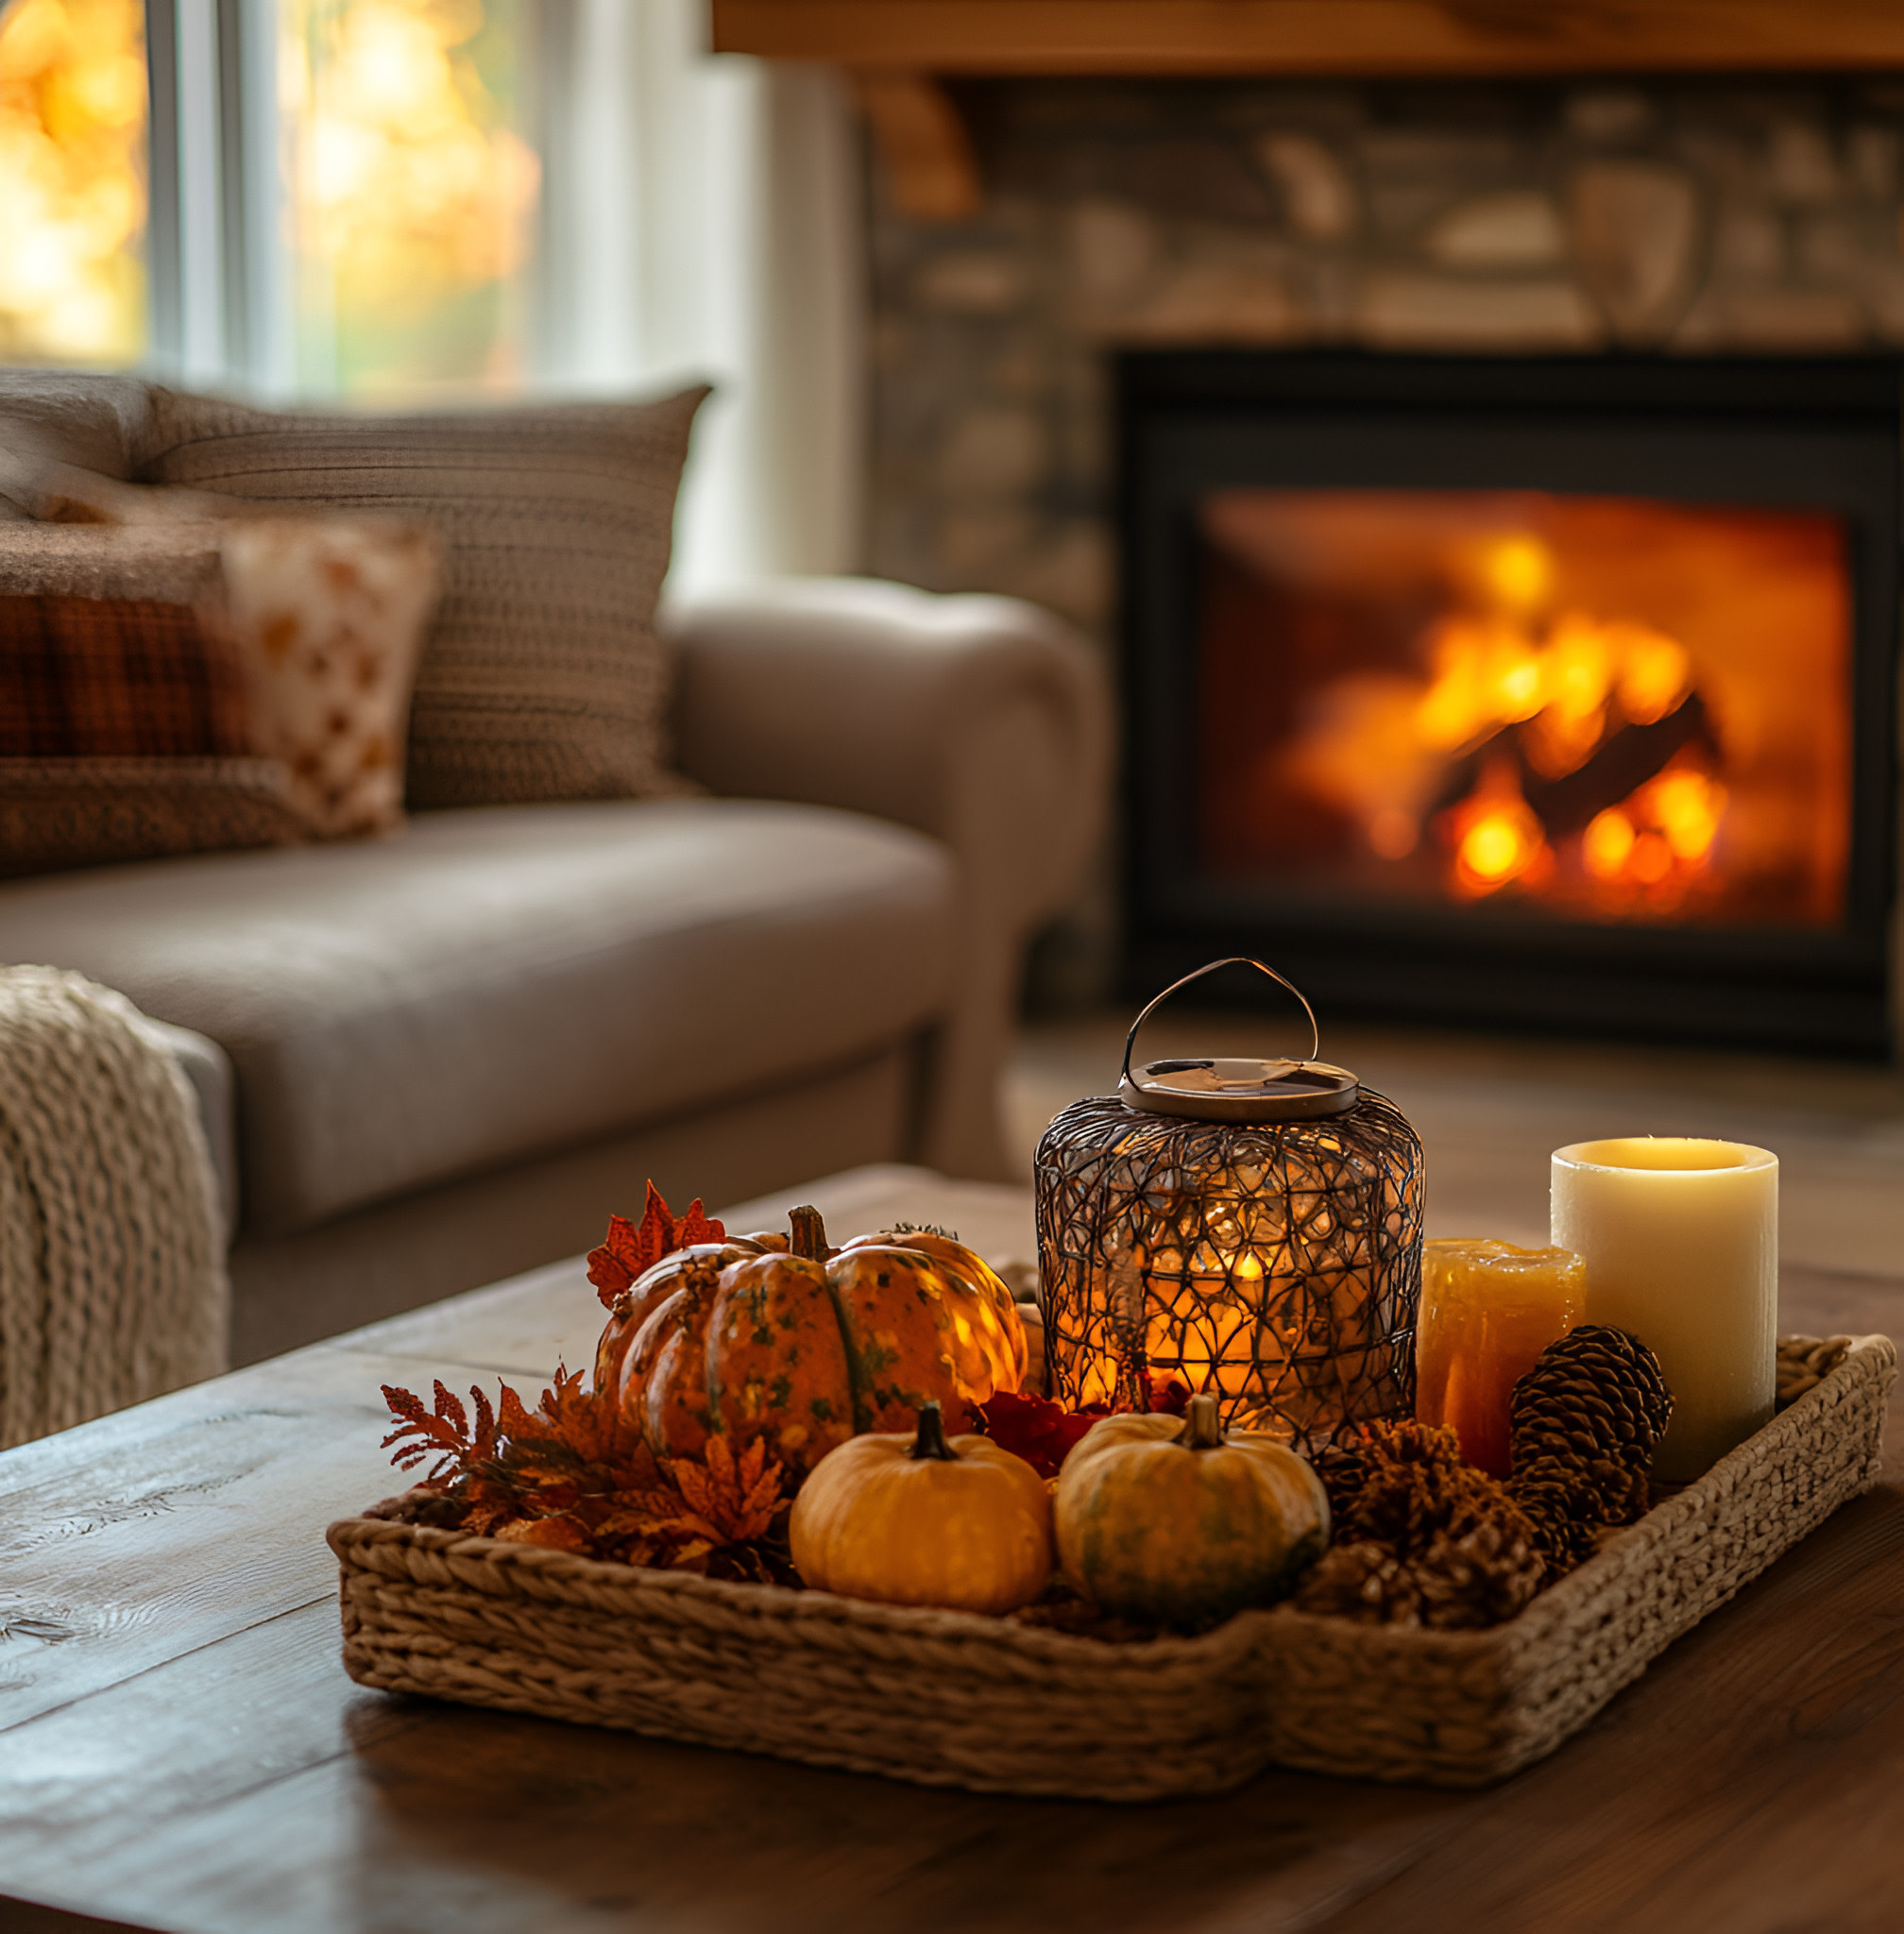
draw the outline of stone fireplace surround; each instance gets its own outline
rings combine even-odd
[[[975,217],[944,224],[909,219],[892,206],[876,167],[868,169],[873,379],[867,551],[871,569],[941,588],[1006,590],[1037,600],[1107,637],[1116,601],[1111,521],[1110,353],[1121,346],[1355,347],[1391,351],[1812,355],[1904,348],[1904,78],[1885,79],[1408,82],[1024,78],[961,82],[956,90],[987,191]],[[1060,1001],[1104,990],[1114,922],[1105,885],[1046,953],[1045,992]]]

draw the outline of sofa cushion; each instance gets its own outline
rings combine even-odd
[[[792,805],[705,799],[482,809],[423,816],[390,841],[166,860],[0,888],[0,959],[68,965],[126,992],[149,1015],[204,1033],[226,1048],[238,1073],[246,1228],[262,1234],[292,1230],[366,1203],[838,1064],[913,1032],[941,1014],[949,993],[955,877],[947,851],[925,836],[854,814]]]
[[[120,479],[128,478],[143,456],[150,419],[150,387],[140,379],[56,369],[16,367],[0,369],[0,515],[20,518],[35,515],[29,498],[46,463],[68,464]]]
[[[417,677],[411,721],[408,802],[415,808],[648,795],[686,789],[666,772],[663,742],[667,670],[652,619],[670,554],[675,494],[702,388],[653,402],[541,405],[426,416],[280,414],[155,389],[141,480],[284,503],[427,515],[449,541],[445,594]]]

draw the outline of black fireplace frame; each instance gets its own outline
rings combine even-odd
[[[1114,362],[1122,591],[1124,982],[1138,998],[1213,957],[1248,952],[1271,961],[1332,1011],[1409,1020],[1883,1058],[1893,1053],[1890,933],[1896,870],[1900,448],[1904,448],[1904,364],[1894,358],[1470,357],[1225,349],[1123,352]],[[1602,925],[1531,918],[1485,906],[1417,908],[1290,889],[1275,897],[1198,874],[1195,818],[1198,500],[1210,490],[1250,487],[1525,489],[1836,512],[1847,520],[1853,585],[1852,833],[1845,919],[1836,929]]]

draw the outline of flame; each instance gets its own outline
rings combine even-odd
[[[1214,492],[1198,514],[1210,569],[1201,629],[1199,721],[1212,755],[1198,788],[1200,847],[1213,870],[1255,881],[1289,875],[1347,895],[1541,904],[1589,921],[1834,922],[1843,918],[1851,822],[1848,680],[1853,613],[1844,519],[1823,513],[1508,492],[1239,490]]]
[[[1490,758],[1472,794],[1442,817],[1439,829],[1454,854],[1453,886],[1464,899],[1490,894],[1518,880],[1535,884],[1552,875],[1555,858],[1539,820],[1527,804],[1510,760]]]
[[[1554,778],[1578,769],[1609,734],[1612,702],[1625,722],[1655,723],[1686,701],[1692,689],[1691,656],[1680,643],[1639,623],[1602,623],[1584,613],[1570,610],[1538,637],[1515,619],[1459,616],[1440,620],[1429,636],[1431,681],[1417,708],[1417,726],[1425,744],[1449,754],[1475,744],[1510,724],[1532,724],[1538,770]]]
[[[1637,789],[1620,807],[1603,810],[1588,826],[1582,840],[1581,859],[1586,873],[1604,887],[1642,889],[1651,899],[1675,898],[1710,869],[1728,803],[1728,789],[1693,755],[1682,755],[1653,779]]]
[[[1554,783],[1578,772],[1624,726],[1655,724],[1685,704],[1694,691],[1692,657],[1681,642],[1646,624],[1568,608],[1537,631],[1528,614],[1552,586],[1552,555],[1535,539],[1500,539],[1485,552],[1479,575],[1498,607],[1489,613],[1457,612],[1434,623],[1427,639],[1430,678],[1410,709],[1415,757],[1394,744],[1395,711],[1391,701],[1378,734],[1372,704],[1352,704],[1331,734],[1315,735],[1287,767],[1306,775],[1322,795],[1360,802],[1369,849],[1383,859],[1402,860],[1419,843],[1420,817],[1390,797],[1378,800],[1368,774],[1410,775],[1420,790],[1422,755],[1463,756],[1519,727],[1518,746],[1532,774]],[[1726,810],[1726,791],[1708,772],[1678,762],[1590,822],[1574,854],[1579,870],[1601,886],[1654,891],[1686,883],[1707,866]],[[1554,878],[1560,856],[1524,793],[1512,758],[1494,755],[1469,797],[1442,815],[1437,827],[1452,857],[1448,885],[1464,899],[1490,895],[1512,884],[1536,888]]]

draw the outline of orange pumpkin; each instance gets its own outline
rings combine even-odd
[[[852,1237],[843,1247],[848,1250],[875,1245],[914,1249],[932,1257],[991,1300],[999,1313],[1007,1333],[1026,1346],[1014,1355],[1013,1382],[997,1386],[1014,1390],[1023,1387],[1028,1366],[1028,1340],[1025,1336],[1022,1313],[1009,1287],[978,1253],[941,1230],[927,1228],[903,1228]]]
[[[605,1392],[619,1387],[625,1355],[649,1316],[681,1287],[687,1271],[697,1261],[713,1260],[719,1268],[745,1257],[787,1248],[788,1237],[774,1232],[756,1232],[745,1236],[728,1237],[718,1243],[695,1244],[670,1253],[652,1265],[614,1299],[609,1319],[600,1337],[594,1362],[593,1389]]]
[[[999,1390],[1016,1390],[1027,1354],[1022,1327],[1010,1298],[923,1247],[860,1240],[829,1256],[818,1211],[795,1209],[790,1253],[684,1256],[672,1293],[651,1311],[622,1354],[618,1389],[623,1413],[638,1419],[657,1455],[697,1455],[713,1434],[724,1434],[737,1456],[757,1437],[797,1477],[855,1434],[911,1429],[919,1407],[936,1399],[953,1431],[970,1428],[978,1406]]]

